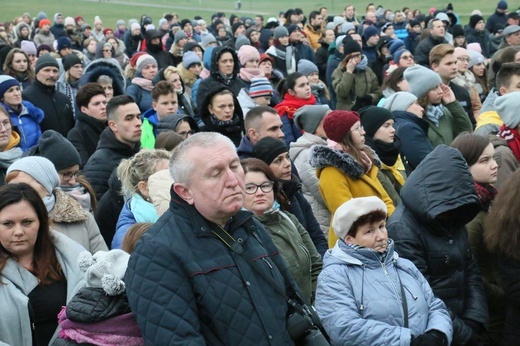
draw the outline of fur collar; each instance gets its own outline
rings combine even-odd
[[[343,151],[323,145],[316,145],[311,148],[310,160],[309,161],[311,166],[317,169],[321,169],[328,166],[332,166],[337,168],[349,176],[355,179],[360,179],[365,172],[364,166],[356,161],[353,156]],[[375,152],[365,145],[365,151],[370,151],[374,158],[373,164],[380,167],[380,161]]]
[[[87,221],[88,217],[87,213],[75,199],[60,189],[56,189],[55,192],[56,201],[54,207],[49,214],[49,218],[56,223],[69,223],[82,222]]]

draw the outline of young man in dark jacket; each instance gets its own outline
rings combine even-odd
[[[401,202],[389,219],[387,226],[389,236],[395,241],[395,248],[401,257],[411,260],[427,279],[437,297],[444,301],[453,321],[453,345],[479,345],[487,329],[488,319],[487,304],[482,281],[478,265],[472,253],[465,225],[475,217],[479,210],[480,201],[475,189],[473,180],[465,160],[459,151],[441,144],[427,155],[408,178],[401,191]]]
[[[233,143],[222,135],[214,133],[200,133],[192,136],[178,146],[171,159],[170,171],[175,182],[172,187],[170,208],[140,239],[129,261],[125,281],[130,305],[147,344],[236,345],[256,344],[261,345],[293,345],[287,330],[287,301],[274,286],[291,295],[295,284],[271,239],[261,224],[248,213],[241,210],[244,198],[244,173]],[[270,283],[265,276],[273,279]]]

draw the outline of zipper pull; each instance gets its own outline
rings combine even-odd
[[[269,269],[273,269],[273,266],[268,262],[270,261],[267,261],[265,257],[262,257],[262,260],[271,268]]]

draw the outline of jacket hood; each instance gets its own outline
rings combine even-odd
[[[430,153],[421,162],[408,178],[406,183],[401,190],[402,203],[408,208],[415,217],[426,223],[438,222],[443,227],[443,222],[435,218],[446,212],[453,211],[453,216],[450,221],[454,227],[462,227],[474,218],[480,210],[480,201],[476,193],[473,179],[469,171],[466,161],[458,150],[444,145],[439,145]]]
[[[208,92],[204,98],[202,103],[200,107],[200,113],[201,119],[204,123],[211,115],[211,114],[208,108],[209,105],[213,96],[218,93],[224,90],[229,90],[233,94],[233,98],[235,109],[235,116],[238,115],[242,119],[244,119],[242,109],[239,104],[238,100],[231,90],[226,86],[219,83],[211,88]]]
[[[299,154],[306,150],[311,148],[314,144],[322,145],[326,145],[326,141],[320,137],[306,132],[299,138],[294,142],[290,143],[290,148],[291,158],[294,162],[296,160]]]
[[[101,58],[103,59],[97,59],[93,61],[86,67],[84,75],[80,79],[79,83],[80,87],[90,82],[97,82],[97,80],[100,76],[105,75],[109,77],[113,80],[114,96],[121,95],[125,93],[126,83],[123,71],[120,66],[116,59],[107,59]]]
[[[203,55],[203,65],[207,70],[211,70],[212,62],[212,56],[213,50],[216,48],[213,46],[206,48]]]
[[[482,113],[490,111],[494,111],[496,110],[494,104],[495,100],[499,96],[497,92],[496,88],[493,88],[488,94],[486,98],[482,104],[481,110],[481,114]]]
[[[366,248],[354,249],[347,245],[342,240],[338,240],[333,248],[328,250],[324,255],[323,268],[332,265],[353,265],[371,267],[381,267],[380,255],[374,250]],[[386,264],[399,258],[398,254],[394,250],[394,243],[392,239],[388,239],[387,253],[384,262]]]
[[[216,48],[212,51],[211,58],[211,66],[210,71],[212,75],[216,77],[220,75],[218,68],[218,61],[224,53],[230,53],[232,56],[234,61],[233,74],[233,79],[235,79],[238,74],[240,69],[240,65],[237,54],[236,54],[235,50],[228,46],[221,46]]]
[[[28,29],[29,31],[29,38],[30,36],[30,28],[25,22],[21,22],[16,25],[16,33],[18,38],[22,37],[21,36],[21,31],[24,27]]]
[[[352,178],[358,179],[362,177],[365,172],[364,166],[357,162],[353,156],[343,151],[329,147],[325,145],[316,145],[311,148],[310,158],[309,162],[311,166],[319,170],[318,175],[320,174],[320,170],[328,166],[332,166],[337,168]],[[375,165],[380,166],[380,162],[375,152],[371,149],[365,146],[366,150],[370,150],[375,158],[374,163]]]
[[[101,134],[97,149],[95,150],[103,149],[107,149],[116,151],[120,152],[124,154],[124,156],[130,157],[139,151],[140,147],[139,141],[133,148],[126,144],[118,140],[115,135],[111,129],[107,127]]]
[[[157,125],[157,129],[158,133],[169,131],[174,131],[179,123],[183,120],[187,121],[194,132],[199,132],[199,128],[197,124],[195,119],[188,115],[182,114],[173,114],[163,117],[165,118],[160,119]]]

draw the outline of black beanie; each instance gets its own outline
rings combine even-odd
[[[75,54],[73,53],[65,56],[62,59],[63,66],[65,71],[67,71],[73,66],[77,64],[82,64],[82,63],[81,59]]]
[[[244,26],[244,23],[243,23],[239,21],[239,22],[234,23],[231,27],[232,31],[231,33],[234,37],[236,31],[240,26]]]
[[[454,26],[453,26],[452,30],[452,34],[454,38],[458,37],[465,36],[465,32],[462,26],[458,24]]]
[[[375,106],[369,106],[363,108],[358,111],[360,115],[361,123],[366,133],[367,137],[373,138],[373,137],[380,127],[387,121],[394,118],[393,114],[388,110],[384,108]]]
[[[57,171],[59,171],[72,166],[80,164],[80,157],[78,152],[71,142],[69,141],[59,133],[53,130],[47,130],[40,136],[38,147],[41,156],[50,160],[54,165]]]
[[[288,151],[287,147],[284,141],[276,138],[270,137],[265,137],[261,139],[254,145],[252,155],[253,153],[253,157],[257,158],[263,161],[268,165],[272,163],[276,157]]]
[[[356,41],[350,38],[351,39],[343,40],[343,44],[344,50],[343,57],[347,56],[348,54],[355,53],[360,53],[362,52],[361,47]]]
[[[469,22],[469,26],[474,29],[478,22],[485,19],[483,17],[477,14],[471,16]]]

